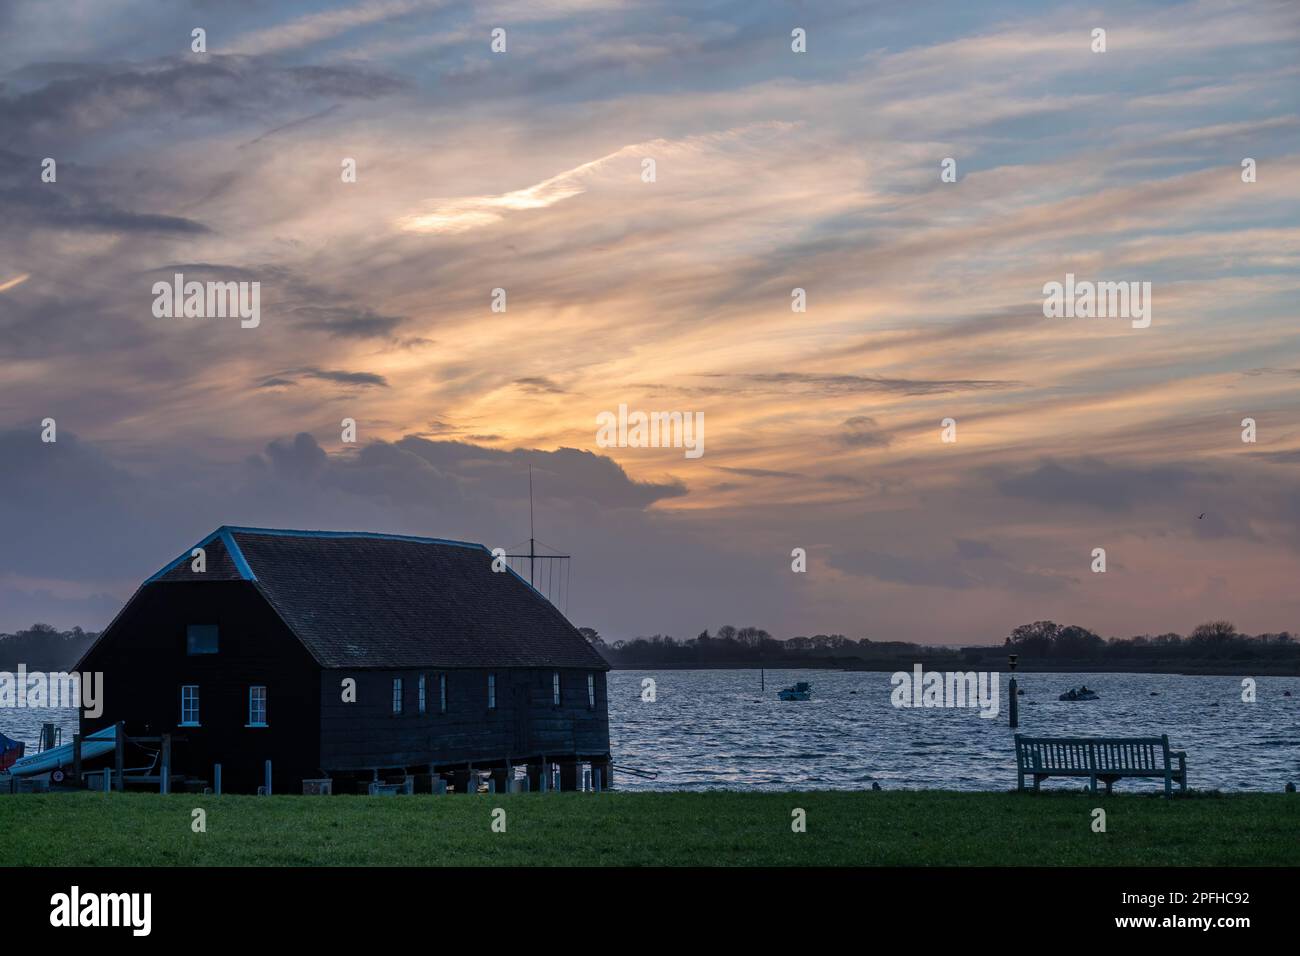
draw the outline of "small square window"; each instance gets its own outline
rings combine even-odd
[[[192,656],[218,653],[218,625],[189,625],[187,627],[186,642],[187,654]]]

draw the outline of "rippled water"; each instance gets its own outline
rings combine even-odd
[[[1016,787],[1013,731],[1007,726],[1005,674],[1001,678],[1001,708],[996,718],[981,718],[976,709],[895,709],[890,702],[890,673],[823,671],[767,671],[765,693],[759,690],[759,671],[664,671],[614,671],[609,675],[611,732],[615,764],[655,771],[659,778],[645,781],[624,773],[616,777],[620,789],[863,789],[878,781],[883,788],[934,788],[964,790],[1004,790]],[[1020,733],[1038,736],[1141,736],[1169,734],[1171,746],[1188,751],[1189,786],[1206,789],[1281,791],[1289,779],[1300,784],[1300,677],[1257,678],[1257,702],[1244,704],[1240,677],[1129,674],[1033,674],[1020,674]],[[800,680],[813,683],[812,701],[780,702],[775,691]],[[1084,682],[1102,696],[1092,702],[1060,702],[1057,695]],[[656,703],[641,701],[641,682],[646,676],[656,680]],[[1159,786],[1149,781],[1120,781],[1117,790]],[[1046,780],[1043,785],[1079,789],[1078,780]]]
[[[616,764],[656,772],[658,779],[644,780],[625,772],[616,777],[619,789],[866,789],[875,781],[885,788],[1008,790],[1016,785],[1013,733],[1007,725],[1005,674],[1001,686],[1001,710],[996,718],[982,719],[974,709],[896,709],[889,703],[892,687],[889,673],[824,671],[767,671],[765,692],[759,692],[759,671],[714,670],[614,671],[609,674],[611,738]],[[1257,703],[1242,703],[1241,678],[1142,674],[1021,674],[1020,733],[1043,736],[1138,736],[1168,734],[1173,747],[1187,750],[1190,786],[1203,789],[1280,791],[1288,780],[1300,783],[1300,677],[1257,677]],[[29,753],[35,752],[41,722],[56,721],[69,742],[76,725],[75,710],[0,710],[0,731],[27,742]],[[775,691],[800,680],[812,682],[815,696],[809,702],[780,702]],[[1058,702],[1058,694],[1083,682],[1100,693],[1100,701]],[[641,701],[642,679],[656,680],[656,702]],[[1120,790],[1159,787],[1152,781],[1119,782]],[[1078,780],[1048,780],[1043,786],[1079,788]]]

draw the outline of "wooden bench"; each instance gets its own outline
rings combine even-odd
[[[1177,782],[1182,793],[1187,790],[1186,752],[1170,750],[1167,736],[1134,738],[1033,738],[1018,734],[1015,738],[1019,789],[1024,791],[1026,775],[1033,775],[1033,790],[1039,790],[1041,781],[1051,776],[1084,777],[1089,778],[1091,790],[1095,792],[1100,779],[1104,784],[1108,795],[1115,781],[1126,777],[1163,779],[1166,797],[1172,796],[1172,783]]]

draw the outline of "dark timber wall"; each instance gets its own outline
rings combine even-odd
[[[553,669],[357,670],[325,670],[320,684],[321,764],[328,771],[474,764],[481,768],[543,756],[602,756],[609,753],[605,672],[561,668],[561,704],[553,706]],[[393,679],[403,679],[403,705],[401,714],[392,712]],[[343,680],[356,680],[356,703],[342,702]],[[422,672],[426,677],[426,713],[418,713],[418,681]],[[447,711],[440,713],[439,675],[447,677]],[[496,708],[488,708],[488,673],[496,676]],[[587,675],[594,677],[595,704],[589,707]]]
[[[142,590],[80,665],[82,670],[104,672],[104,713],[98,718],[81,717],[81,732],[87,734],[124,720],[128,736],[157,736],[168,733],[187,739],[173,744],[173,770],[211,781],[213,763],[223,764],[223,790],[253,793],[262,782],[265,759],[273,761],[273,791],[300,794],[302,779],[320,775],[320,670],[300,642],[286,628],[250,582],[232,581],[196,583],[155,583]],[[216,624],[220,630],[218,654],[187,655],[187,625]],[[181,727],[181,686],[194,683],[200,686],[200,727]],[[249,686],[267,686],[267,728],[247,727]],[[127,754],[128,768],[146,763],[148,757],[132,747]]]

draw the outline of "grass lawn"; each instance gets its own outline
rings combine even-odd
[[[1292,794],[1194,794],[1168,802],[1155,795],[898,792],[517,794],[392,797],[276,797],[76,793],[0,796],[0,865],[811,865],[1300,865],[1300,796]],[[807,810],[807,833],[793,833],[791,810]],[[207,833],[192,832],[192,809],[205,809]],[[491,832],[492,810],[506,810],[506,833]],[[1094,807],[1105,808],[1107,833],[1092,832]]]

